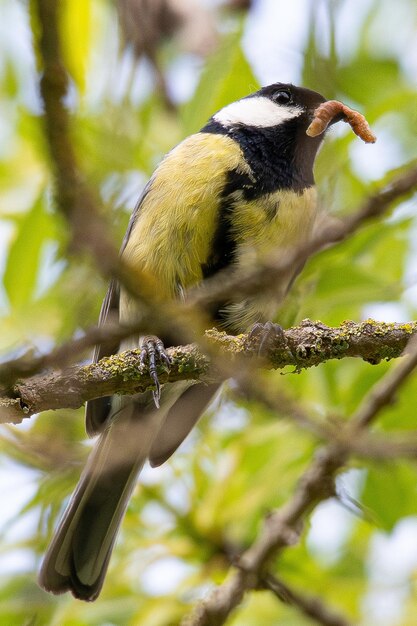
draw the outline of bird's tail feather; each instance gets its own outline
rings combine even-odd
[[[186,386],[176,402],[171,405],[155,438],[149,454],[149,461],[152,467],[158,466],[165,462],[175,451],[191,431],[220,386],[220,383],[205,384],[201,383],[190,386]]]
[[[112,419],[110,426],[103,432],[94,448],[74,494],[70,501],[43,562],[39,577],[40,585],[47,590],[58,594],[70,590],[75,597],[85,600],[95,600],[101,589],[116,536],[136,481],[137,476],[148,456],[154,439],[160,427],[163,414],[153,411],[141,412],[139,420],[134,401],[122,405],[118,412],[117,419]]]
[[[76,598],[93,601],[99,594],[102,587],[115,540],[138,475],[148,457],[152,465],[159,465],[169,457],[185,438],[197,420],[217,388],[219,384],[190,386],[190,382],[182,381],[163,390],[161,408],[157,410],[144,393],[131,397],[115,396],[112,401],[109,424],[99,437],[47,552],[39,574],[39,583],[45,590],[56,593],[72,592]]]

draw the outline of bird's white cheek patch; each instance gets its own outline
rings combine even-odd
[[[286,121],[299,116],[303,113],[303,108],[292,105],[279,105],[275,103],[268,98],[261,96],[238,100],[226,106],[213,116],[216,121],[227,127],[237,124],[241,124],[263,128],[279,125]]]

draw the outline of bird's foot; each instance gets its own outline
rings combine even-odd
[[[253,325],[248,335],[247,344],[253,346],[253,344],[257,345],[257,352],[259,357],[267,357],[272,349],[279,346],[286,346],[286,338],[283,329],[279,324],[271,322],[261,323],[258,322]]]
[[[169,371],[171,364],[171,360],[166,351],[163,342],[156,336],[148,335],[141,338],[140,345],[141,350],[140,355],[140,364],[143,366],[147,365],[151,377],[156,388],[152,392],[155,405],[158,409],[160,404],[161,388],[158,377],[157,368],[159,364],[163,365]]]

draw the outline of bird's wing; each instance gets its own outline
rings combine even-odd
[[[111,397],[102,397],[91,400],[86,403],[86,428],[87,432],[91,437],[101,432],[105,423],[111,407]],[[117,279],[112,279],[110,283],[101,307],[98,324],[103,327],[110,318],[119,321],[119,305],[120,287]],[[120,254],[122,254],[130,235],[131,231],[139,213],[143,202],[147,195],[152,181],[152,178],[147,184],[138,200],[130,218],[128,226],[121,247]],[[94,349],[92,362],[97,363],[100,359],[117,353],[119,349],[119,341],[111,344],[97,344]]]

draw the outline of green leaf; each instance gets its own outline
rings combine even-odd
[[[391,531],[401,518],[417,514],[417,470],[409,464],[395,461],[386,465],[370,466],[361,500],[362,504],[368,509],[372,518],[386,531]]]
[[[341,85],[349,85],[349,97],[353,100],[360,103],[372,103],[377,102],[381,98],[385,98],[388,93],[396,91],[401,83],[399,63],[396,59],[387,58],[381,60],[360,55],[347,66],[338,68],[337,79]]]
[[[203,72],[200,82],[192,99],[183,109],[183,119],[184,133],[188,134],[198,131],[211,116],[215,112],[227,104],[247,95],[252,91],[258,90],[259,86],[246,58],[243,53],[239,42],[240,38],[234,34],[224,42],[208,62]]]
[[[51,216],[45,212],[45,196],[41,193],[32,208],[22,219],[18,225],[17,234],[9,249],[9,253],[4,276],[4,286],[11,305],[16,309],[26,306],[33,298],[36,286],[42,247],[46,240],[52,236],[53,232]]]
[[[86,67],[89,56],[89,52],[91,40],[91,3],[84,0],[66,0],[61,3],[60,21],[62,50],[66,67],[82,93],[85,89],[85,83]]]

